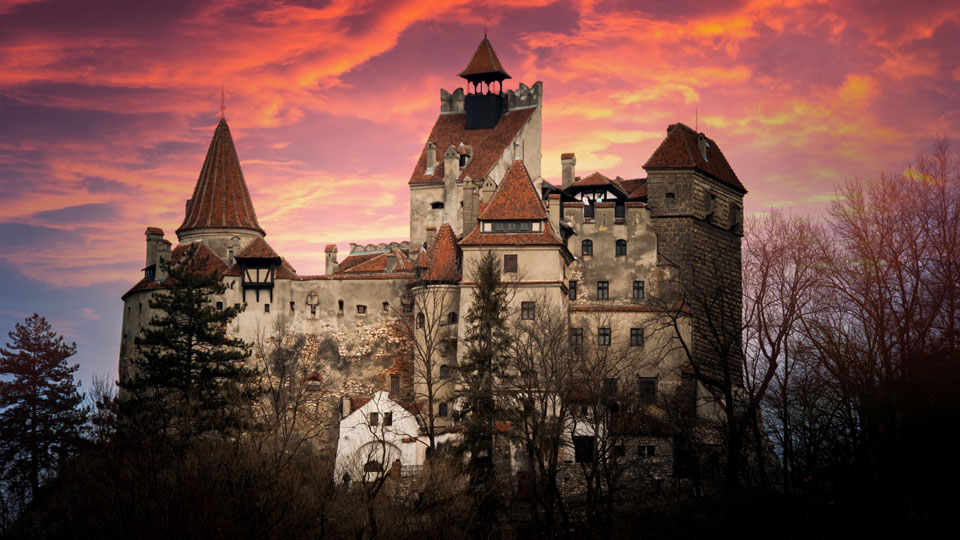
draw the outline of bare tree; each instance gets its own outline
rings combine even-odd
[[[456,345],[459,304],[459,286],[443,283],[433,283],[419,282],[412,287],[405,305],[409,312],[398,314],[399,327],[411,352],[413,382],[412,387],[412,397],[417,406],[417,415],[426,432],[430,453],[436,450],[436,438],[438,419],[449,415],[440,415],[440,404],[454,399],[454,376],[456,364]]]

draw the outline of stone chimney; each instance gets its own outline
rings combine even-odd
[[[452,223],[456,218],[457,209],[459,205],[456,191],[457,187],[457,183],[460,173],[460,156],[455,147],[451,144],[443,155],[444,179],[444,223]]]
[[[561,155],[562,175],[562,188],[565,189],[572,185],[575,180],[575,171],[576,159],[574,153],[565,153]]]
[[[168,240],[160,239],[156,244],[156,265],[155,282],[161,282],[168,276],[167,272],[163,271],[164,262],[169,263],[171,259],[171,244]]]
[[[428,141],[426,145],[426,168],[425,175],[429,175],[433,174],[436,168],[437,163],[436,148],[436,143],[433,141]]]
[[[483,183],[480,192],[480,203],[487,204],[493,196],[497,189],[497,185],[491,177],[487,177]]]
[[[429,249],[433,244],[436,237],[437,232],[437,228],[434,226],[427,226],[426,229],[426,247]]]
[[[461,233],[465,235],[469,234],[476,225],[478,216],[479,196],[478,184],[466,177],[464,184],[463,199],[462,226]]]
[[[332,275],[338,271],[338,265],[337,256],[338,252],[336,244],[330,244],[325,247],[325,275]]]
[[[146,251],[145,268],[156,265],[157,263],[157,246],[159,242],[163,240],[164,236],[163,230],[157,227],[148,227],[145,232],[146,240]]]
[[[561,201],[561,195],[557,193],[553,193],[548,196],[548,204],[549,220],[555,231],[559,234],[560,230],[559,223],[560,223]]]

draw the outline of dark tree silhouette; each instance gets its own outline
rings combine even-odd
[[[17,323],[14,331],[9,333],[11,341],[5,348],[0,348],[0,375],[10,378],[0,381],[0,460],[5,482],[29,484],[31,496],[35,496],[44,473],[55,469],[59,461],[73,453],[80,441],[86,412],[81,406],[83,398],[72,376],[79,365],[69,365],[66,360],[76,352],[75,344],[67,345],[43,317],[35,314],[26,319],[23,324]]]
[[[169,279],[164,282],[165,290],[151,297],[150,308],[160,311],[136,339],[138,354],[133,361],[134,378],[121,382],[121,387],[131,393],[130,408],[139,425],[155,433],[171,428],[181,437],[190,437],[210,430],[227,431],[239,427],[242,421],[241,406],[251,398],[257,373],[246,362],[250,354],[250,346],[243,340],[227,336],[226,327],[243,308],[227,307],[219,311],[210,301],[211,297],[224,294],[226,287],[218,270],[207,270],[211,265],[193,244],[173,264],[162,262],[162,270],[169,273]]]
[[[502,375],[503,354],[507,347],[508,336],[506,330],[509,299],[507,287],[502,281],[500,260],[488,251],[481,258],[472,272],[472,281],[476,283],[473,293],[473,301],[466,317],[467,326],[464,356],[459,368],[463,383],[463,449],[471,453],[467,468],[471,492],[477,503],[474,523],[478,533],[488,528],[496,517],[496,478],[493,461],[495,420],[497,415],[495,397],[496,379]]]

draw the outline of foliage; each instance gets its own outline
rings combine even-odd
[[[69,365],[66,360],[77,352],[74,344],[67,345],[43,317],[35,314],[15,325],[15,330],[9,334],[11,341],[5,348],[0,348],[0,375],[10,377],[0,381],[0,460],[3,464],[2,474],[5,482],[28,485],[32,496],[36,495],[42,479],[48,473],[54,471],[59,463],[74,452],[80,443],[86,411],[81,405],[83,398],[73,377],[79,365]]]
[[[258,373],[246,365],[251,349],[242,339],[228,337],[226,327],[243,308],[228,307],[218,310],[209,300],[227,291],[219,271],[205,269],[212,266],[195,243],[187,248],[175,265],[161,260],[162,271],[169,274],[164,290],[150,298],[150,307],[159,312],[136,339],[139,354],[132,362],[135,373],[134,379],[121,382],[121,387],[133,395],[128,405],[136,424],[154,433],[160,433],[171,427],[182,437],[191,437],[209,430],[225,431],[239,428],[243,418],[242,407],[254,394],[252,383]]]
[[[503,368],[503,354],[507,349],[509,337],[506,326],[509,312],[509,296],[507,286],[501,279],[501,263],[492,252],[487,252],[479,259],[469,278],[476,284],[473,289],[473,301],[465,319],[467,325],[464,354],[459,369],[463,383],[461,420],[464,427],[462,448],[469,453],[468,471],[471,490],[477,504],[476,525],[480,527],[492,520],[496,511],[496,482],[493,459],[496,412],[495,390],[497,380],[505,375]]]

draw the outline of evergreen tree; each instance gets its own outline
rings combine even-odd
[[[224,431],[239,428],[243,418],[243,406],[253,396],[256,371],[246,365],[251,347],[243,340],[227,336],[226,327],[243,309],[235,307],[216,308],[209,299],[227,291],[221,275],[195,244],[188,247],[174,264],[161,260],[161,270],[170,275],[164,283],[165,290],[152,296],[149,306],[159,311],[136,339],[138,354],[132,362],[134,373],[132,380],[121,382],[121,387],[132,394],[126,418],[155,433],[171,428],[181,437],[188,438],[211,430]]]
[[[505,325],[507,320],[509,299],[506,285],[501,280],[501,265],[499,259],[491,252],[486,252],[473,270],[472,279],[476,284],[472,303],[467,314],[467,327],[463,360],[459,368],[464,385],[461,395],[463,406],[463,449],[470,453],[467,470],[470,478],[470,488],[476,501],[477,515],[474,522],[480,533],[496,520],[496,480],[493,461],[496,412],[495,388],[497,379],[502,376],[502,354],[506,349],[508,339]]]
[[[45,318],[35,314],[26,319],[23,324],[17,323],[5,348],[0,348],[0,386],[0,461],[3,465],[2,473],[6,482],[29,484],[31,496],[35,496],[43,474],[56,468],[59,461],[72,453],[80,442],[86,411],[81,406],[83,397],[78,391],[79,383],[74,383],[73,376],[79,365],[68,365],[67,359],[76,353],[76,344],[65,345],[62,337],[52,330]]]

